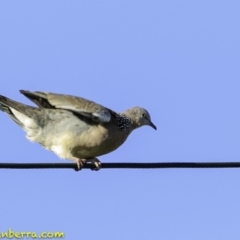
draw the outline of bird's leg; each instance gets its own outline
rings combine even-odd
[[[90,169],[92,170],[96,170],[96,171],[101,169],[101,163],[97,158],[81,159],[73,157],[74,158],[71,158],[75,163],[76,161],[77,167],[75,170],[77,171],[81,170],[84,164],[86,164],[86,162],[89,162],[94,166]]]

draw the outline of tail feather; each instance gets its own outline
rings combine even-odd
[[[4,112],[17,124],[21,127],[23,127],[23,124],[14,116],[9,107],[7,107],[3,105],[2,106],[0,102],[0,110]]]
[[[30,117],[30,112],[35,112],[30,110],[34,110],[36,108],[20,103],[15,101],[8,98],[4,96],[0,95],[0,110],[4,112],[16,123],[27,131],[27,130],[37,128],[38,126],[31,116]]]
[[[1,95],[0,96],[0,110],[4,112],[16,123],[20,126],[23,127],[22,121],[21,123],[15,116],[11,110],[10,106],[14,105],[14,101],[11,100]]]

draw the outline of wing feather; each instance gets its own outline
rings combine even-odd
[[[43,108],[53,108],[69,110],[76,113],[100,123],[109,122],[111,119],[111,113],[108,109],[103,106],[92,101],[88,100],[84,98],[68,95],[60,94],[45,92],[33,92],[22,90],[20,90],[20,92],[40,107]]]

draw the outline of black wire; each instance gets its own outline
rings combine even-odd
[[[240,162],[153,162],[151,163],[101,163],[101,169],[121,169],[119,168],[126,169],[144,169],[177,168],[239,168],[240,166]],[[0,163],[0,169],[56,169],[77,169],[77,164],[73,163]],[[83,169],[92,169],[95,167],[90,163],[88,163],[83,166]]]

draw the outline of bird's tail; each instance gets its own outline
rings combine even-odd
[[[13,121],[26,130],[31,129],[38,127],[38,126],[34,120],[31,116],[34,111],[36,108],[17,102],[8,98],[4,96],[0,95],[0,110],[6,113]]]

